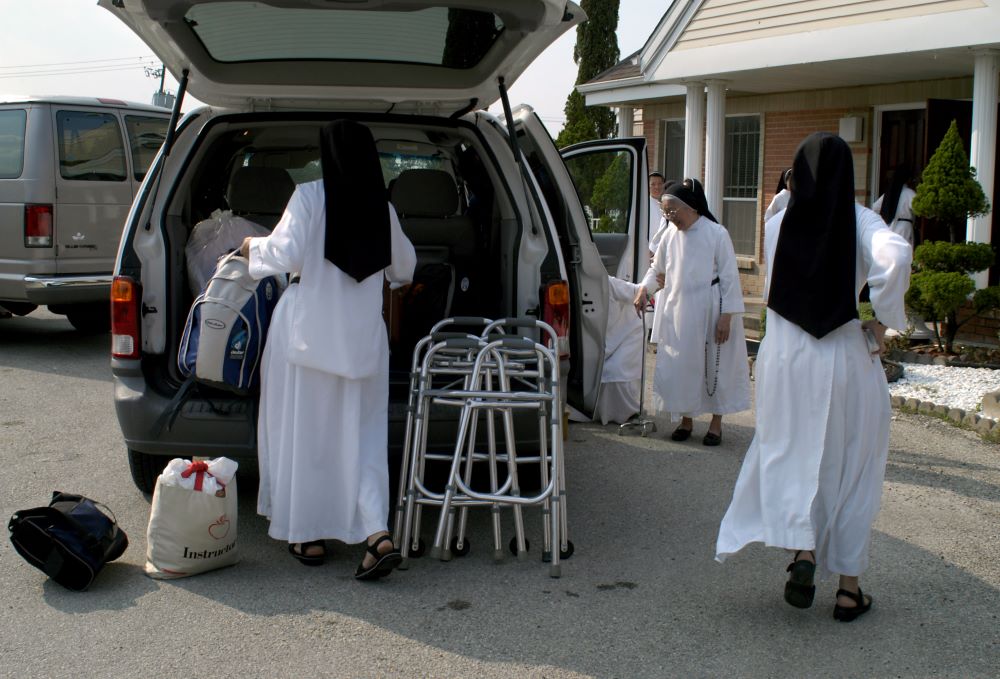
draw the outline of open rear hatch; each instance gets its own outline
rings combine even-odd
[[[144,41],[177,79],[188,71],[188,91],[201,101],[218,107],[271,109],[329,107],[445,114],[451,111],[488,106],[498,98],[497,79],[502,77],[509,86],[550,43],[586,17],[577,4],[561,0],[324,0],[99,0],[99,5],[115,14]]]

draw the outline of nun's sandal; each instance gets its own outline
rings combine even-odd
[[[324,564],[326,553],[324,540],[318,540],[309,542],[288,545],[288,549],[290,554],[301,563],[307,566],[318,566]],[[309,554],[309,550],[317,547],[322,550],[318,553]]]
[[[797,550],[793,558],[793,562],[786,569],[791,575],[785,585],[784,599],[787,603],[798,608],[808,608],[812,605],[815,593],[814,577],[816,568],[815,562],[804,559],[797,559],[804,550]]]
[[[856,605],[851,607],[846,607],[836,604],[834,608],[833,615],[835,620],[843,622],[848,622],[852,621],[870,610],[872,605],[872,597],[868,595],[864,595],[859,586],[857,594],[844,589],[838,589],[837,593],[837,597],[844,596],[853,600]]]
[[[392,540],[387,534],[379,537],[373,544],[367,545],[366,553],[371,555],[375,560],[368,568],[364,567],[364,559],[357,567],[355,578],[359,580],[375,580],[386,576],[394,569],[402,563],[402,557],[400,551],[394,547],[390,551],[383,554],[378,551],[378,546],[387,541],[392,545]]]

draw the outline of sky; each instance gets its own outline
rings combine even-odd
[[[142,41],[109,12],[97,6],[96,0],[0,0],[0,97],[9,94],[99,96],[148,103],[159,86],[159,78],[147,74],[161,66]],[[510,88],[509,97],[512,107],[524,102],[532,106],[555,137],[564,122],[563,106],[576,78],[577,68],[572,59],[576,30],[570,30],[548,48]],[[626,56],[641,48],[669,3],[665,0],[621,0],[617,35],[621,55]],[[177,82],[167,72],[163,89],[176,92]],[[182,110],[188,111],[199,103],[187,97]],[[489,110],[503,114],[498,103]]]

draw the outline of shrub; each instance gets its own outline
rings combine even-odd
[[[915,215],[939,220],[948,226],[951,242],[956,243],[956,235],[960,229],[964,232],[967,218],[989,213],[989,203],[976,177],[975,168],[971,168],[954,119],[937,149],[922,172],[922,179],[916,190],[911,209]]]

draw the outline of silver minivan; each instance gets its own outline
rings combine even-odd
[[[115,256],[128,210],[148,168],[163,141],[170,114],[166,109],[112,99],[73,97],[6,98],[0,102],[0,307],[22,316],[45,304],[54,313],[65,314],[76,329],[87,332],[107,332],[110,326],[108,299]]]
[[[425,0],[385,0],[247,2],[235,0],[100,0],[99,4],[132,28],[180,80],[177,112],[186,91],[206,103],[172,129],[137,196],[122,237],[112,291],[112,364],[115,403],[135,484],[148,493],[166,460],[177,455],[255,457],[256,399],[203,388],[178,398],[183,380],[176,367],[178,344],[193,295],[185,276],[185,247],[193,226],[223,208],[268,228],[277,221],[295,184],[319,178],[318,130],[328,120],[346,116],[369,126],[377,142],[387,193],[419,255],[414,288],[439,293],[407,303],[391,331],[390,456],[398,455],[402,443],[413,342],[441,315],[545,318],[557,329],[568,403],[586,413],[593,412],[600,386],[607,312],[609,271],[636,277],[647,261],[635,228],[647,223],[645,141],[637,138],[584,143],[561,153],[530,106],[509,107],[505,89],[548,44],[586,18],[578,5],[562,0],[457,0],[451,5]],[[451,449],[455,432],[454,413],[432,414],[428,446]],[[530,447],[538,427],[526,426],[517,435]],[[500,99],[506,112],[501,120],[484,109]]]

